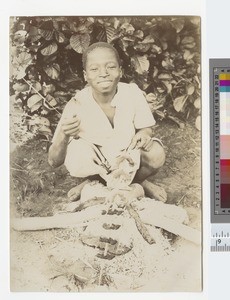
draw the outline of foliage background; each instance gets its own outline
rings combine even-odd
[[[200,18],[192,16],[186,17],[181,16],[109,17],[82,17],[58,16],[56,17],[17,17],[11,18],[10,27],[10,52],[11,56],[10,69],[11,139],[17,144],[22,143],[32,136],[39,134],[45,136],[48,141],[52,135],[65,105],[76,92],[85,86],[81,57],[84,50],[92,43],[99,41],[105,41],[112,44],[118,51],[122,61],[123,73],[122,82],[135,82],[143,91],[154,115],[157,120],[169,118],[181,127],[187,122],[194,124],[200,131],[200,111],[201,107],[200,80]]]

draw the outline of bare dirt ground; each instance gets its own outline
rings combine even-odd
[[[167,291],[200,291],[202,274],[201,269],[201,247],[166,232],[165,233],[171,247],[156,244],[150,245],[138,236],[135,238],[133,250],[122,256],[118,256],[111,260],[105,260],[95,257],[95,249],[82,244],[79,240],[79,231],[75,228],[68,229],[58,229],[30,232],[17,232],[11,229],[11,291],[75,292],[80,291]],[[68,202],[67,192],[79,182],[68,174],[64,166],[54,170],[47,164],[47,143],[38,138],[27,142],[24,146],[17,147],[11,155],[11,217],[51,216],[61,211]],[[179,129],[176,124],[163,121],[156,128],[156,136],[164,142],[167,157],[166,162],[158,174],[151,178],[153,182],[163,186],[167,192],[168,198],[167,203],[183,207],[188,213],[190,226],[201,231],[201,141],[200,132],[190,125],[186,125],[184,129]]]

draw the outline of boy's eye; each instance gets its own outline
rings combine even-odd
[[[114,65],[108,65],[107,68],[110,69],[115,69],[117,67]]]

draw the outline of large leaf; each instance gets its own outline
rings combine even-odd
[[[75,34],[71,36],[70,40],[70,44],[73,49],[78,53],[82,54],[88,47],[90,43],[90,35],[88,34]]]
[[[162,66],[167,70],[173,70],[175,67],[173,61],[173,60],[168,57],[166,58],[164,58],[166,59],[162,61]]]
[[[130,35],[133,35],[134,31],[135,31],[135,29],[131,24],[127,22],[128,23],[123,23],[121,27],[120,26],[120,30]]]
[[[44,70],[49,77],[55,80],[56,79],[59,77],[60,73],[60,66],[57,64],[55,63],[51,66],[47,66],[49,67],[44,68]]]
[[[47,56],[51,55],[57,51],[58,47],[56,43],[57,42],[53,42],[41,50],[41,54],[45,56]]]
[[[34,125],[46,126],[50,126],[50,122],[47,118],[39,116],[34,116],[34,118],[33,116],[29,122],[29,125],[33,126]]]
[[[185,50],[183,56],[183,58],[187,61],[191,60],[194,56],[195,54],[196,53],[192,53],[188,50]]]
[[[181,42],[182,45],[193,43],[195,40],[194,41],[194,37],[191,36],[187,36],[183,38]]]
[[[201,129],[201,116],[199,116],[201,115],[197,116],[195,123],[196,128],[200,131]]]
[[[148,35],[143,39],[145,40],[141,41],[141,43],[146,44],[151,44],[155,42],[154,38],[150,35]]]
[[[187,49],[191,49],[195,47],[196,45],[196,43],[194,42],[192,43],[188,43],[182,46]]]
[[[18,68],[13,68],[13,76],[18,80],[19,80],[25,77],[26,75],[26,67],[16,67]]]
[[[55,37],[58,43],[64,43],[65,41],[65,36],[62,32],[58,31],[55,31]]]
[[[195,25],[198,26],[200,25],[200,17],[190,17],[190,22]]]
[[[106,42],[107,40],[106,33],[104,28],[102,28],[96,37],[98,41],[101,41]]]
[[[166,87],[167,88],[167,92],[168,94],[171,93],[172,89],[172,85],[170,81],[163,81],[163,83]]]
[[[47,94],[51,94],[55,92],[56,89],[55,86],[56,85],[50,84],[47,85],[44,81],[42,88],[42,92],[45,97]]]
[[[12,76],[18,80],[19,80],[25,77],[26,75],[26,70],[29,64],[31,64],[32,60],[33,60],[33,56],[29,53],[25,52],[22,52],[15,56],[12,62],[11,68]]]
[[[161,47],[160,47],[157,45],[156,44],[152,44],[151,48],[151,52],[158,54],[162,53],[162,51]]]
[[[118,36],[116,32],[115,28],[111,27],[107,27],[105,28],[106,34],[107,42],[110,43],[115,39],[119,37]]]
[[[148,103],[153,103],[157,101],[157,95],[153,93],[150,93],[146,95],[146,99]]]
[[[29,33],[29,37],[30,39],[33,43],[37,41],[41,38],[41,35],[39,34],[39,30],[38,28],[34,26],[30,26]]]
[[[47,137],[52,135],[52,131],[51,131],[50,127],[43,125],[41,126],[39,126],[38,131],[38,133],[42,135],[47,136]]]
[[[150,49],[151,45],[149,44],[143,44],[141,43],[134,46],[134,48],[135,50],[145,53]]]
[[[28,125],[30,126],[30,130],[32,130],[46,136],[48,136],[52,134],[50,127],[50,122],[47,118],[40,116],[35,116],[37,117],[33,117],[29,120]]]
[[[22,83],[18,82],[13,85],[13,89],[18,92],[24,92],[29,90],[29,85],[25,83]]]
[[[75,31],[80,34],[88,34],[89,32],[89,26],[88,28],[87,24],[81,24],[83,25],[78,26]]]
[[[31,84],[33,88],[32,90],[31,88],[31,93],[34,93],[39,92],[42,88],[41,84],[37,81],[33,81]]]
[[[52,40],[53,36],[54,30],[49,30],[40,28],[39,27],[38,32],[45,40]]]
[[[172,20],[171,23],[172,25],[175,29],[178,34],[184,27],[185,21],[185,20],[181,18],[179,19],[180,18],[176,18]]]
[[[26,68],[32,61],[33,57],[30,53],[26,52],[22,52],[18,54],[13,60],[13,65],[16,67],[22,67]]]
[[[20,30],[15,33],[13,38],[15,43],[20,44],[22,44],[26,41],[27,37],[27,31],[23,30]]]
[[[144,37],[144,32],[142,30],[139,30],[135,31],[133,35],[138,38],[141,39]]]
[[[28,99],[27,104],[28,108],[30,108],[31,112],[33,112],[38,109],[42,106],[42,97],[40,95],[36,94],[34,95],[33,95]]]
[[[124,52],[128,55],[127,50],[126,52],[128,45],[129,47],[129,42],[123,39],[119,39],[118,41],[119,45]]]
[[[157,67],[155,65],[153,68],[153,72],[152,77],[155,78],[158,74],[159,71]]]
[[[131,58],[131,62],[135,70],[138,74],[143,74],[147,72],[148,72],[150,64],[146,54],[142,56],[135,56]]]
[[[182,95],[184,96],[180,96],[175,99],[174,99],[173,103],[174,109],[178,112],[182,111],[185,103],[188,97],[188,95]]]
[[[187,88],[187,93],[188,95],[192,95],[194,93],[195,89],[194,85],[189,85]]]
[[[57,105],[57,102],[54,97],[49,94],[47,94],[46,98],[46,102],[43,104],[48,104],[49,106],[45,106],[50,109],[50,107],[52,108]]]
[[[193,103],[195,108],[200,109],[201,107],[201,98],[199,97],[193,102],[195,103]]]
[[[168,43],[165,41],[161,40],[162,49],[165,50],[168,48]]]
[[[171,80],[172,79],[172,75],[168,73],[163,73],[159,74],[158,78],[162,80]]]

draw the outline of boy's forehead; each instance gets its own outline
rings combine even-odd
[[[113,59],[117,60],[116,54],[115,53],[112,49],[104,48],[100,47],[102,48],[96,48],[89,52],[87,56],[87,60],[96,60],[105,59],[110,58],[108,59]]]

